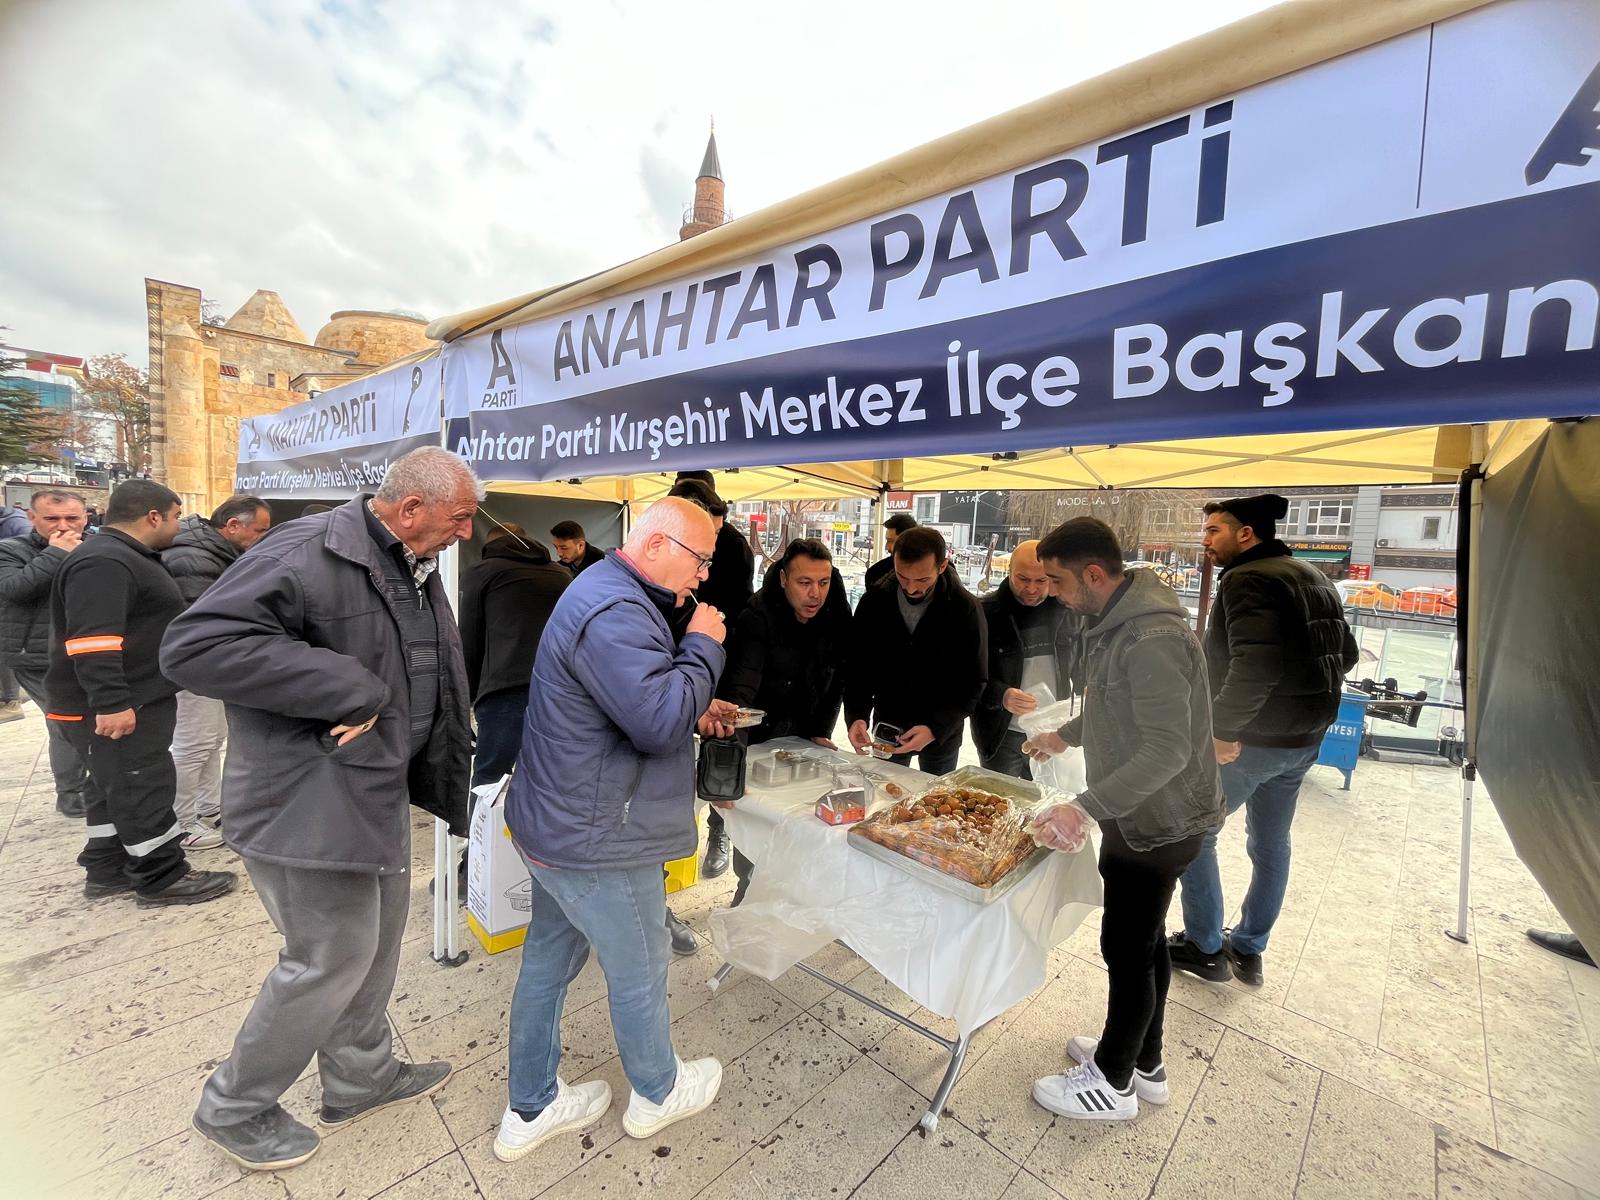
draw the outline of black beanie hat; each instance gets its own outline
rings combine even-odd
[[[1254,496],[1229,499],[1207,506],[1207,511],[1227,513],[1243,526],[1249,526],[1260,541],[1272,540],[1276,535],[1275,522],[1287,514],[1289,501],[1281,495],[1268,493]]]

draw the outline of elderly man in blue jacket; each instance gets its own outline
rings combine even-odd
[[[648,508],[622,547],[582,573],[557,601],[536,655],[522,748],[507,800],[507,825],[532,875],[532,913],[510,1019],[509,1103],[493,1147],[500,1160],[513,1162],[556,1135],[592,1126],[609,1109],[610,1091],[604,1080],[570,1085],[556,1075],[561,1051],[559,1024],[567,988],[595,948],[606,976],[612,1025],[631,1095],[622,1127],[641,1139],[709,1107],[721,1083],[721,1064],[712,1057],[684,1063],[671,1044],[667,995],[669,948],[661,863],[695,853],[693,731],[729,733],[723,721],[729,704],[711,699],[724,662],[724,618],[713,606],[697,604],[679,640],[670,619],[705,577],[716,544],[713,522],[703,507],[670,497]]]

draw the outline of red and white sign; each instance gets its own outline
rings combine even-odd
[[[898,512],[910,512],[913,507],[913,493],[904,491],[891,491],[886,494],[886,510],[891,513]]]

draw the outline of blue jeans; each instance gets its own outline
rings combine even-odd
[[[528,698],[528,687],[501,690],[482,697],[475,706],[478,734],[471,783],[475,787],[494,782],[511,773],[519,753]]]
[[[1239,953],[1264,954],[1272,927],[1280,914],[1289,876],[1291,852],[1290,831],[1302,780],[1318,756],[1319,746],[1285,749],[1244,745],[1236,760],[1220,768],[1228,815],[1246,807],[1247,852],[1252,864],[1251,881],[1244,899],[1240,921],[1230,932],[1230,943]],[[1221,951],[1224,905],[1216,855],[1216,834],[1206,835],[1199,855],[1183,874],[1181,899],[1186,938],[1205,954]]]
[[[634,1091],[656,1104],[663,1101],[676,1083],[676,1058],[670,1037],[667,984],[670,943],[665,924],[665,896],[660,864],[628,869],[600,870],[560,870],[532,864],[532,912],[510,1015],[509,1106],[524,1113],[541,1110],[555,1099],[561,1048],[560,1022],[567,988],[588,960],[591,944],[597,952],[607,983],[611,1020],[624,1071]]]

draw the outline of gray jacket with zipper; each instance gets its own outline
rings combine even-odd
[[[1085,749],[1088,787],[1077,800],[1098,821],[1114,821],[1131,849],[1148,850],[1221,827],[1225,804],[1212,737],[1209,686],[1203,654],[1176,594],[1148,570],[1129,570],[1126,586],[1109,609],[1085,629],[1086,688],[1083,712],[1059,732],[1065,741]]]
[[[467,834],[468,771],[472,745],[465,667],[457,627],[437,572],[424,584],[438,639],[440,671],[437,706],[426,745],[413,755],[410,746],[410,687],[400,626],[384,586],[384,564],[363,512],[366,495],[330,511],[289,521],[254,546],[169,627],[161,648],[161,669],[178,687],[226,702],[230,746],[223,779],[223,834],[241,856],[294,867],[386,874],[401,874],[410,867],[410,803],[446,821],[458,837]],[[332,726],[357,724],[377,714],[375,727],[339,747],[329,733]]]

